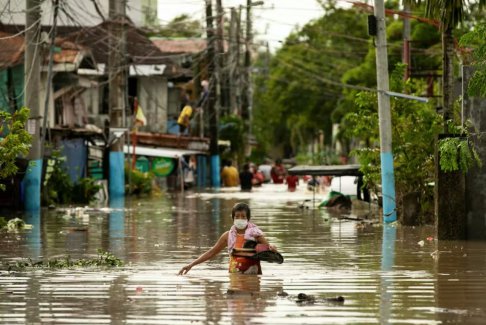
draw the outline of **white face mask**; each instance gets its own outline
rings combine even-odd
[[[244,219],[235,219],[234,222],[235,227],[241,230],[246,228],[248,224],[248,220]]]

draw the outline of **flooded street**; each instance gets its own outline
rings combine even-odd
[[[66,216],[64,210],[46,210],[38,222],[26,215],[25,220],[35,227],[27,232],[2,234],[0,241],[0,259],[3,263],[15,261],[19,257],[35,260],[69,256],[73,259],[95,257],[98,249],[113,253],[125,262],[125,266],[118,268],[29,269],[8,274],[4,266],[0,276],[0,324],[9,324],[284,324],[484,324],[486,315],[486,242],[436,242],[434,227],[380,226],[335,218],[325,210],[303,209],[297,207],[306,199],[312,199],[312,194],[303,192],[287,193],[285,186],[267,185],[251,193],[223,190],[218,193],[170,193],[147,199],[126,199],[125,208],[88,210],[85,217]],[[228,275],[228,256],[224,250],[215,260],[195,266],[186,276],[177,276],[179,269],[208,249],[232,223],[230,215],[232,206],[239,201],[248,202],[252,209],[252,219],[265,233],[266,238],[279,249],[286,261],[281,265],[262,262],[263,276]],[[299,292],[315,296],[315,302],[296,302]],[[344,304],[327,299],[344,296]]]

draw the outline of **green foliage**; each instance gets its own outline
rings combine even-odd
[[[44,188],[42,194],[42,199],[43,205],[62,204],[67,204],[71,203],[78,204],[88,204],[94,200],[96,193],[100,190],[101,186],[96,184],[94,179],[88,178],[82,178],[75,184],[73,184],[64,167],[65,157],[61,156],[60,150],[54,150],[51,157],[47,162],[46,175],[44,182]]]
[[[339,157],[334,150],[325,149],[319,151],[316,153],[300,153],[296,156],[296,160],[298,164],[309,165],[339,165]]]
[[[72,184],[69,176],[66,172],[63,166],[65,159],[61,154],[59,150],[54,150],[50,159],[47,160],[46,173],[42,195],[43,205],[61,204],[70,203]]]
[[[0,138],[0,179],[4,179],[14,175],[18,169],[15,163],[17,158],[28,154],[31,144],[31,135],[26,131],[25,126],[30,114],[30,109],[24,107],[12,114],[0,110],[0,134],[6,135],[2,138]],[[6,189],[4,185],[0,183],[0,190]]]
[[[125,166],[125,193],[131,195],[136,195],[151,194],[153,187],[153,181],[155,176],[152,172],[148,172],[144,173],[139,171],[135,169],[131,169],[129,166]]]
[[[437,19],[441,22],[441,29],[443,30],[454,29],[464,23],[465,19],[469,16],[472,10],[479,11],[480,7],[486,6],[486,0],[476,0],[474,5],[463,0],[405,0],[408,2],[417,5],[425,2],[425,14],[429,17]]]
[[[419,192],[422,198],[429,198],[431,190],[427,184],[433,180],[434,170],[433,158],[434,154],[434,148],[431,144],[441,129],[441,120],[439,115],[435,112],[435,108],[430,105],[399,98],[391,98],[392,135],[397,201],[401,201],[402,196],[411,192]],[[357,111],[346,115],[344,122],[345,134],[351,139],[358,139],[362,141],[363,147],[352,152],[358,159],[364,174],[364,180],[374,191],[381,182],[378,116],[376,93],[361,92],[356,99]],[[403,66],[399,66],[391,75],[390,85],[392,89],[413,94],[420,90],[418,83],[410,82],[403,83]],[[422,202],[422,207],[431,206],[426,202]]]
[[[77,183],[73,185],[71,192],[72,199],[72,203],[85,204],[89,204],[93,200],[95,196],[101,188],[101,186],[96,184],[94,179],[88,178],[81,178]]]
[[[260,55],[256,63],[257,70],[261,73],[255,78],[254,117],[254,132],[259,143],[270,149],[281,147],[291,148],[293,152],[304,152],[308,144],[322,131],[324,135],[325,145],[330,146],[332,141],[332,123],[340,123],[345,115],[357,109],[355,101],[358,90],[341,87],[340,83],[348,85],[376,88],[376,65],[375,48],[367,33],[366,15],[353,9],[341,9],[322,2],[325,8],[323,17],[309,23],[302,28],[294,31],[286,40],[281,49],[271,58],[264,54]],[[411,32],[414,51],[413,64],[415,71],[427,70],[432,71],[437,70],[441,67],[440,34],[435,27],[416,21],[411,21],[412,28]],[[388,17],[387,25],[389,66],[390,70],[401,61],[403,43],[402,20]],[[346,154],[351,145],[342,134],[338,134],[337,138]]]
[[[483,22],[477,25],[474,30],[466,34],[461,38],[460,43],[461,46],[466,46],[472,49],[473,66],[475,67],[475,71],[468,85],[468,93],[473,96],[486,97],[486,23]]]
[[[199,38],[203,33],[204,28],[202,26],[199,20],[194,19],[190,16],[186,14],[183,14],[176,17],[164,26],[151,26],[154,30],[149,36],[172,38]]]
[[[87,267],[119,267],[123,266],[123,261],[112,254],[99,249],[97,251],[98,254],[97,258],[91,259],[84,259],[72,260],[69,256],[65,258],[55,259],[44,261],[40,261],[34,262],[30,258],[25,261],[16,262],[15,264],[8,264],[6,265],[10,271],[14,270],[18,270],[28,268],[50,268],[57,269],[64,268]]]
[[[7,231],[16,231],[21,230],[25,228],[26,224],[22,219],[18,218],[15,218],[8,221],[6,227]]]
[[[0,231],[13,232],[18,232],[22,230],[28,229],[32,229],[32,225],[26,224],[22,219],[18,218],[14,218],[7,221],[4,217],[0,217]]]
[[[448,121],[448,128],[450,133],[458,135],[438,140],[438,148],[440,155],[440,159],[439,161],[441,170],[448,172],[460,171],[466,173],[471,167],[476,166],[481,167],[482,163],[476,150],[468,141],[469,138],[468,127],[456,126],[452,121]]]
[[[330,6],[326,7],[324,16],[308,24],[288,37],[280,50],[268,61],[268,57],[262,55],[257,63],[258,71],[263,72],[255,78],[254,117],[253,129],[259,143],[263,143],[268,148],[291,148],[293,152],[303,151],[305,146],[322,130],[326,146],[331,144],[332,123],[330,117],[340,97],[342,88],[337,85],[342,75],[349,69],[359,64],[368,51],[366,16],[358,16],[354,10],[337,8]]]
[[[233,115],[227,115],[220,118],[219,137],[222,140],[228,140],[232,143],[228,155],[227,159],[233,157],[236,155],[241,158],[243,158],[244,148],[244,123],[240,116]]]

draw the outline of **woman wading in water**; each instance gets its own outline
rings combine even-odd
[[[244,203],[237,203],[232,210],[232,218],[234,223],[230,230],[223,233],[214,246],[200,256],[189,264],[185,266],[179,271],[179,275],[185,275],[191,268],[212,258],[222,251],[226,246],[230,255],[229,268],[229,273],[254,274],[262,274],[260,259],[255,258],[255,253],[259,251],[270,252],[271,255],[281,258],[281,254],[278,254],[275,246],[269,244],[262,232],[257,226],[249,221],[251,217],[251,212],[249,206]],[[245,243],[250,244],[251,248],[245,248]],[[252,242],[256,245],[251,245]]]

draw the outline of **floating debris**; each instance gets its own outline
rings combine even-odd
[[[53,268],[57,269],[62,268],[85,267],[118,267],[123,266],[123,261],[112,254],[108,252],[105,252],[99,249],[97,258],[91,259],[82,259],[72,260],[69,255],[65,258],[53,259],[45,261],[34,261],[30,258],[24,261],[18,261],[14,263],[5,263],[9,271],[14,271],[27,268]]]

